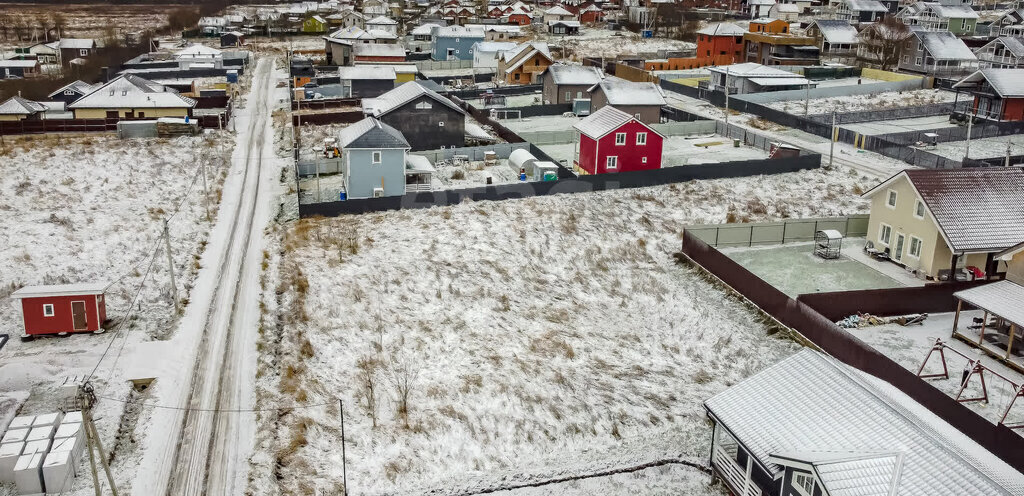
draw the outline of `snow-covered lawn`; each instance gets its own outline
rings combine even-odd
[[[572,60],[581,61],[583,57],[604,57],[613,59],[619,55],[656,54],[660,51],[676,51],[692,49],[696,47],[694,43],[669,39],[663,37],[643,38],[637,33],[633,33],[625,30],[615,31],[600,27],[589,28],[585,27],[580,30],[580,35],[569,36],[555,35],[543,33],[537,35],[537,40],[546,41],[553,47],[563,47],[568,58]]]
[[[1006,156],[1008,142],[1010,146],[1010,153],[1012,157],[1024,154],[1024,135],[1011,135],[999,137],[976,139],[970,141],[969,157],[975,159],[986,159]],[[948,158],[958,160],[964,158],[968,146],[967,141],[944,142],[934,146],[926,146],[920,149]],[[1012,165],[1021,165],[1015,161]]]
[[[743,145],[734,148],[732,140],[715,134],[702,136],[669,136],[664,140],[663,151],[663,167],[746,160],[764,159],[768,157],[768,153],[761,149]],[[538,145],[542,150],[556,160],[565,160],[570,167],[574,158],[575,146],[572,142],[566,144]]]
[[[866,122],[852,124],[840,125],[840,127],[865,135],[878,135],[933,129],[954,128],[958,124],[950,123],[948,115],[938,115],[934,116]]]
[[[710,433],[701,401],[796,350],[798,346],[769,327],[758,314],[674,259],[683,225],[739,219],[753,221],[788,216],[824,216],[865,212],[867,206],[854,192],[871,185],[845,170],[818,170],[783,175],[685,183],[650,188],[534,198],[300,221],[282,235],[277,283],[268,285],[268,305],[278,315],[262,333],[258,407],[300,406],[294,410],[263,413],[250,487],[255,493],[338,491],[342,479],[338,398],[344,399],[349,483],[365,495],[504,487],[511,481],[540,480],[675,457],[705,463]],[[693,494],[723,492],[698,485]]]
[[[530,132],[563,131],[572,131],[574,126],[582,119],[578,117],[569,117],[561,115],[551,115],[549,116],[540,116],[528,117],[520,119],[512,118],[500,120],[501,124],[513,131],[517,133]]]
[[[118,360],[123,345],[167,338],[175,317],[168,291],[169,279],[166,256],[160,251],[147,277],[150,256],[158,245],[163,219],[168,219],[179,296],[187,301],[208,231],[203,202],[203,187],[198,164],[206,162],[212,199],[217,202],[232,146],[227,132],[195,137],[120,140],[109,134],[5,137],[6,153],[0,155],[0,288],[0,332],[12,335],[0,361],[0,395],[22,398],[11,405],[27,415],[53,412],[59,400],[54,393],[67,376],[89,374],[112,339],[114,344],[92,380],[101,396],[124,399],[131,388],[125,382],[111,382],[129,359]],[[135,310],[119,334],[88,334],[21,342],[22,322],[18,302],[5,298],[12,290],[24,285],[78,282],[110,282],[106,300],[107,314],[115,323],[124,317],[137,288],[145,282]],[[135,447],[128,439],[136,425],[132,419],[124,425],[128,430],[117,434],[125,404],[103,399],[97,405],[97,424],[108,450],[114,451],[117,480],[125,483],[134,474],[117,468]],[[0,494],[7,494],[8,488],[0,485]],[[210,211],[216,216],[216,203]]]
[[[956,93],[937,89],[920,89],[899,92],[892,91],[873,94],[811,99],[809,105],[809,114],[825,114],[837,110],[841,112],[850,112],[870,110],[897,109],[901,107],[918,106],[940,103],[952,102],[956,100]],[[769,103],[770,107],[792,113],[802,115],[804,108],[804,99]]]

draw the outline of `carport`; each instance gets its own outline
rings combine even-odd
[[[1020,329],[1024,328],[1024,287],[1011,281],[1004,280],[956,292],[953,296],[958,299],[956,315],[953,324],[953,336],[960,338],[1004,362],[1013,368],[1024,371],[1024,348]],[[983,312],[982,318],[973,318],[972,323],[961,328],[960,317],[965,303]]]

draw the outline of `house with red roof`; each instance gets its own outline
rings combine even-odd
[[[635,171],[661,168],[664,136],[635,117],[611,106],[604,106],[574,126],[578,133],[575,159],[573,165],[577,174],[583,175]]]

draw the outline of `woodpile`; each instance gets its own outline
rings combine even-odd
[[[159,119],[157,122],[157,133],[158,137],[163,137],[186,136],[198,134],[199,130],[198,122],[194,120],[187,121],[184,119]]]

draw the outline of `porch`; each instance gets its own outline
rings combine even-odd
[[[956,313],[954,317],[952,335],[979,349],[1017,371],[1024,372],[1024,337],[1021,332],[1024,325],[1024,308],[1020,307],[1024,299],[1024,286],[1005,280],[954,293],[954,297],[958,300]],[[978,309],[970,312],[968,307]]]
[[[714,473],[720,477],[726,485],[733,496],[761,496],[764,491],[753,481],[752,476],[754,466],[753,457],[748,454],[731,434],[716,421],[714,429],[712,451],[712,466]],[[742,465],[739,460],[743,460]]]

